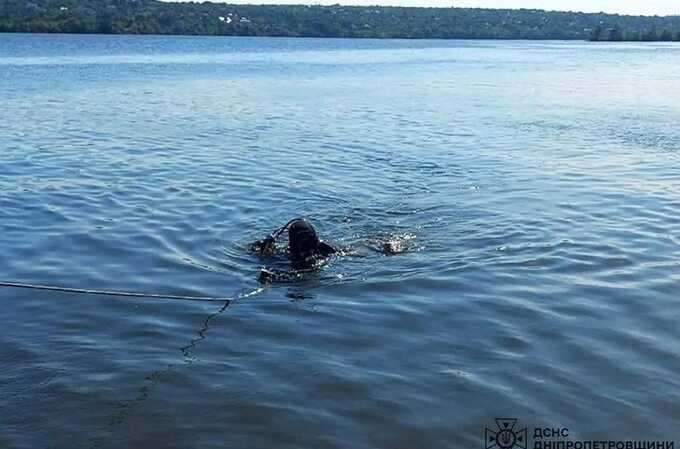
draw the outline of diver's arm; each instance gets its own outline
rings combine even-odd
[[[319,241],[318,250],[323,256],[328,256],[328,255],[337,253],[337,250],[332,246],[322,241]]]

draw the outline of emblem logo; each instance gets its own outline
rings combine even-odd
[[[512,449],[514,448],[527,449],[527,428],[519,429],[514,429],[517,423],[517,419],[511,418],[496,418],[495,421],[497,426],[497,430],[486,428],[485,433],[485,448],[488,449],[496,448],[501,449]]]

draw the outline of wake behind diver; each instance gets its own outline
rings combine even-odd
[[[325,263],[329,256],[338,252],[336,248],[321,240],[311,223],[306,218],[296,218],[277,229],[264,239],[253,243],[250,247],[252,251],[267,256],[271,256],[277,253],[276,239],[288,229],[288,246],[285,251],[291,262],[292,271],[282,271],[263,268],[260,273],[259,278],[260,282],[266,283],[274,281],[282,281],[298,279],[302,274],[312,271]]]

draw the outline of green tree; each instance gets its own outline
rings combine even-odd
[[[673,37],[671,31],[667,29],[666,29],[660,34],[659,39],[661,41],[672,41]]]
[[[656,41],[658,38],[658,36],[655,25],[654,27],[653,25],[651,29],[647,31],[643,31],[641,36],[641,40],[644,41],[650,42],[651,41]]]
[[[590,39],[592,41],[600,41],[602,36],[602,28],[600,24],[598,24],[593,28],[591,32]]]
[[[622,41],[623,39],[623,34],[621,28],[617,25],[613,26],[615,27],[609,29],[609,40],[612,41]]]
[[[680,39],[680,17],[652,17],[541,11],[527,9],[425,8],[377,6],[265,5],[230,4],[205,2],[175,3],[152,0],[0,0],[0,31],[87,32],[111,33],[162,34],[252,35],[285,36],[437,38],[526,39],[658,40]],[[231,22],[218,19],[229,15]],[[248,21],[240,22],[244,16]]]

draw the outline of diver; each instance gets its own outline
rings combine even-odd
[[[269,256],[277,253],[276,240],[288,229],[288,246],[285,252],[290,259],[292,271],[284,272],[266,269],[261,270],[259,278],[261,282],[269,282],[275,280],[287,280],[299,278],[303,273],[312,271],[320,266],[327,260],[329,256],[338,252],[336,248],[319,239],[317,232],[309,221],[304,218],[296,218],[277,229],[264,239],[253,243],[250,247],[251,251]]]

